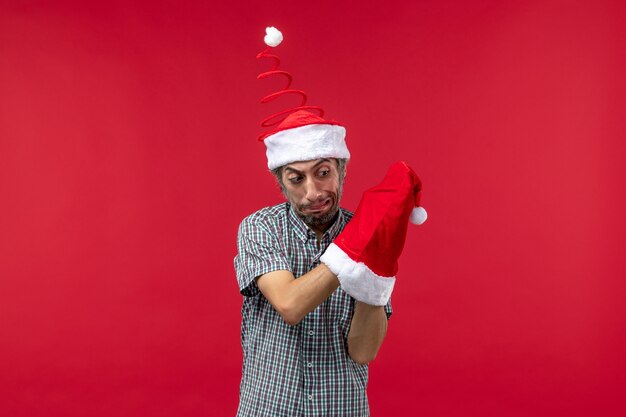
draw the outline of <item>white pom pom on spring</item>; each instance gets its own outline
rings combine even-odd
[[[266,30],[266,35],[264,39],[265,44],[271,47],[275,47],[279,45],[283,40],[283,36],[281,32],[277,29],[274,27],[267,27]]]

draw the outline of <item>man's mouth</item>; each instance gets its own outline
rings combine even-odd
[[[317,212],[322,211],[329,207],[329,206],[331,202],[331,198],[328,198],[322,202],[316,204],[310,205],[306,207],[306,211],[313,212]]]

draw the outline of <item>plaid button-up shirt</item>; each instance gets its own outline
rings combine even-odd
[[[241,338],[244,359],[240,392],[240,402],[237,416],[289,417],[300,416],[352,417],[370,415],[366,392],[369,367],[353,362],[347,352],[347,338],[354,309],[355,300],[339,288],[295,327],[287,324],[258,289],[255,278],[272,271],[289,270],[297,278],[319,265],[319,258],[352,217],[349,211],[341,209],[337,218],[318,244],[316,236],[293,211],[287,202],[279,205],[262,209],[244,219],[239,228],[238,241],[238,253],[235,259],[235,268],[240,291],[243,296]],[[385,308],[388,318],[392,311],[389,303]]]

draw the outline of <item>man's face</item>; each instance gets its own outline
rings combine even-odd
[[[285,194],[297,214],[309,226],[314,230],[323,230],[333,222],[338,211],[341,196],[343,179],[338,170],[336,159],[319,159],[317,160],[290,163],[284,166],[281,174]]]

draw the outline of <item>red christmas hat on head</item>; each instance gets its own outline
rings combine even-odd
[[[345,142],[346,129],[337,122],[323,119],[324,111],[321,107],[306,105],[307,97],[305,91],[290,89],[292,78],[290,73],[278,69],[281,60],[275,55],[270,53],[271,48],[278,46],[283,40],[283,34],[274,27],[267,27],[266,31],[265,42],[269,47],[257,55],[258,59],[265,58],[272,59],[275,63],[271,70],[262,73],[256,78],[261,79],[271,76],[284,76],[287,80],[287,84],[282,90],[265,96],[260,102],[265,103],[287,94],[297,95],[301,97],[301,105],[270,115],[261,122],[261,127],[273,127],[262,135],[258,138],[265,143],[269,169],[274,169],[292,162],[313,160],[323,158],[342,158],[349,159],[350,155]]]

